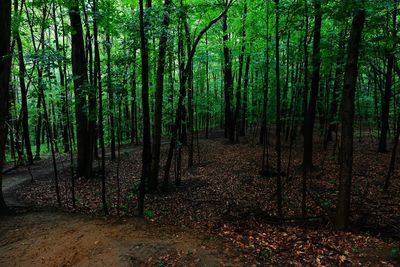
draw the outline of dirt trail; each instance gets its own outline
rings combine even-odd
[[[137,266],[163,266],[167,265],[184,266],[216,266],[227,265],[231,266],[242,265],[235,256],[235,251],[226,244],[221,241],[208,237],[193,230],[168,226],[161,226],[139,219],[119,219],[91,218],[86,216],[62,213],[38,212],[2,218],[0,222],[0,232],[2,236],[0,240],[0,266]]]
[[[21,184],[34,179],[44,177],[49,177],[49,179],[52,179],[54,172],[53,166],[51,161],[52,160],[48,159],[35,162],[35,164],[29,167],[25,166],[19,167],[3,175],[2,180],[2,188],[5,200],[8,206],[13,207],[21,207],[26,206],[26,203],[21,203],[23,202],[17,200],[15,194],[15,188]],[[70,163],[68,159],[64,157],[59,157],[57,160],[57,169],[59,173],[69,172],[70,167]],[[121,148],[120,154],[129,153],[140,150],[142,148],[137,146],[133,147],[129,145],[127,145]],[[108,150],[106,153],[106,157],[110,157],[110,153]],[[96,166],[96,163],[93,164]]]
[[[143,219],[127,218],[126,219],[95,217],[59,212],[42,211],[38,212],[30,212],[26,213],[0,218],[0,267],[21,266],[172,266],[237,266],[245,264],[237,256],[239,251],[231,245],[192,229],[169,226],[161,226]],[[38,162],[30,168],[31,175],[26,167],[21,167],[11,171],[3,176],[3,190],[7,204],[21,211],[18,207],[24,207],[27,205],[16,200],[15,189],[20,185],[32,179],[31,173],[35,179],[46,177],[52,177],[53,173],[52,163],[47,160]],[[69,164],[67,160],[59,159],[58,168],[60,172],[69,171]],[[126,147],[121,149],[121,153],[132,153],[139,147]]]

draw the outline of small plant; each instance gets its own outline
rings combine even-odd
[[[259,252],[258,256],[260,259],[271,256],[272,254],[272,250],[268,248],[265,249]]]
[[[153,219],[155,216],[154,212],[151,210],[146,209],[145,211],[144,209],[144,213],[143,211],[145,217],[149,219]]]
[[[326,208],[331,208],[332,206],[332,201],[330,200],[325,200],[322,202],[322,206]]]
[[[398,260],[400,260],[400,247],[396,246],[398,247],[393,247],[390,252],[390,257],[394,258]]]
[[[208,236],[207,240],[210,241],[215,241],[215,237],[211,236]]]

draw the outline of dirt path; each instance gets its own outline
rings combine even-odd
[[[2,235],[0,242],[0,266],[122,266],[163,266],[167,265],[188,266],[202,266],[241,265],[235,255],[234,249],[221,241],[208,237],[193,230],[168,226],[161,226],[139,219],[115,219],[93,218],[86,216],[62,213],[39,212],[7,217],[0,221],[0,231]]]
[[[245,264],[236,256],[240,254],[232,245],[192,229],[169,226],[161,226],[145,220],[132,218],[123,219],[86,216],[68,213],[44,211],[36,212],[31,212],[0,218],[0,267],[19,266],[172,266],[235,266]],[[15,189],[22,184],[31,180],[46,177],[52,177],[54,171],[50,161],[41,161],[30,167],[29,172],[27,167],[21,167],[11,171],[3,176],[3,190],[7,204],[13,207],[22,207],[26,205],[16,200]],[[58,167],[60,172],[69,171],[69,161],[60,159]],[[137,147],[127,147],[122,149],[120,153],[133,153]]]
[[[17,200],[15,194],[15,188],[21,184],[31,180],[43,177],[49,177],[49,179],[52,179],[54,172],[53,166],[51,161],[52,160],[48,159],[35,162],[35,164],[29,167],[27,166],[19,167],[3,175],[2,180],[2,188],[6,204],[11,207],[17,207],[26,206],[27,204]],[[59,173],[69,172],[70,167],[70,163],[68,159],[64,157],[59,157],[57,160],[57,168]],[[137,151],[142,147],[127,145],[122,147],[120,153],[131,153]],[[108,150],[106,153],[106,157],[110,157],[110,153]],[[94,166],[97,164],[95,162]]]

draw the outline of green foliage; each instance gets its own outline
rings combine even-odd
[[[143,213],[146,218],[149,219],[153,219],[155,216],[154,212],[152,210],[146,209],[145,209]]]
[[[390,257],[395,258],[399,260],[400,260],[400,247],[396,246],[397,247],[393,247],[390,251]]]

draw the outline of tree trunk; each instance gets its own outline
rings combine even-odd
[[[210,103],[209,99],[210,95],[209,94],[210,90],[209,71],[209,59],[208,40],[208,35],[207,32],[205,37],[206,53],[206,64],[205,68],[206,82],[206,109],[205,128],[205,137],[207,140],[209,136],[210,118]]]
[[[241,124],[240,135],[243,136],[247,135],[246,134],[247,126],[247,119],[248,99],[248,94],[249,76],[250,64],[251,60],[251,56],[249,55],[248,54],[246,61],[245,71],[244,78],[244,82],[243,101],[242,109]]]
[[[341,149],[341,159],[339,193],[337,205],[336,218],[336,227],[339,229],[346,229],[349,223],[350,207],[352,171],[353,155],[353,138],[354,106],[354,102],[358,70],[358,62],[361,37],[365,19],[365,10],[358,10],[353,19],[352,26],[348,48],[348,53],[346,65],[342,103],[342,126]]]
[[[398,144],[399,144],[400,132],[400,115],[398,115],[397,122],[397,128],[394,140],[389,167],[386,177],[384,185],[384,191],[387,192],[389,188],[390,183],[390,179],[395,169],[395,165],[396,161]]]
[[[275,43],[276,69],[275,67],[276,75],[276,148],[275,146],[277,157],[277,197],[278,215],[281,219],[283,217],[282,204],[282,191],[281,170],[281,109],[280,100],[281,102],[280,95],[281,95],[280,90],[280,77],[279,46],[280,37],[279,32],[279,19],[280,7],[279,0],[275,0],[276,8],[275,34]]]
[[[269,83],[269,44],[270,40],[269,25],[269,17],[270,15],[269,2],[267,2],[266,23],[266,48],[265,55],[266,59],[265,64],[264,81],[263,96],[262,119],[262,130],[260,135],[262,138],[263,149],[262,162],[261,171],[263,175],[267,174],[269,167],[269,157],[268,142],[267,122],[268,124],[267,117],[268,105]]]
[[[190,66],[189,72],[188,75],[188,86],[187,90],[188,96],[188,128],[187,126],[189,136],[188,145],[188,168],[191,168],[193,165],[194,143],[194,117],[193,94],[193,85],[194,87],[193,78],[193,61]],[[185,13],[184,23],[186,44],[188,57],[191,50],[191,45],[190,30],[187,19],[187,15]]]
[[[304,140],[303,167],[308,169],[312,168],[313,164],[312,158],[313,150],[313,136],[317,101],[319,88],[321,59],[320,58],[320,49],[321,27],[322,22],[321,9],[321,4],[320,0],[316,0],[314,4],[315,14],[314,29],[313,44],[312,67],[313,66],[310,98],[307,109],[303,127],[304,135]]]
[[[233,120],[231,103],[232,99],[233,87],[232,66],[231,59],[231,52],[229,48],[227,43],[229,42],[228,26],[227,22],[228,18],[226,14],[223,17],[223,43],[224,65],[223,69],[224,77],[224,85],[225,107],[225,126],[228,138],[231,143],[234,143],[235,139],[235,126]]]
[[[23,52],[22,42],[20,37],[19,30],[16,34],[16,39],[18,51],[19,72],[19,76],[21,95],[22,122],[23,133],[23,137],[25,142],[25,146],[27,157],[28,164],[33,164],[33,158],[31,146],[29,128],[29,124],[28,120],[29,118],[28,111],[27,94],[27,90],[25,82],[25,77],[26,71]]]
[[[75,111],[77,132],[77,173],[78,177],[90,177],[92,170],[92,161],[93,157],[91,156],[93,152],[90,147],[88,125],[88,115],[86,109],[87,105],[85,89],[88,85],[87,66],[85,55],[84,43],[81,19],[79,9],[79,0],[73,0],[69,9],[69,14],[72,31],[71,30],[72,48],[72,70],[74,78],[75,107]]]
[[[100,57],[98,35],[98,31],[97,0],[93,0],[93,4],[92,8],[94,16],[93,26],[94,44],[94,70],[93,85],[98,91],[98,132],[100,145],[101,155],[101,166],[100,164],[101,180],[102,190],[101,194],[102,200],[103,210],[106,215],[108,214],[108,206],[106,196],[106,188],[105,165],[105,145],[104,138],[103,99],[103,93],[101,79],[101,72]]]
[[[6,120],[8,113],[9,84],[10,80],[11,66],[11,57],[10,55],[11,51],[10,47],[11,33],[11,0],[4,0],[0,2],[0,29],[2,29],[2,34],[0,34],[0,103],[2,103],[0,106],[0,214],[6,213],[8,209],[4,200],[2,189],[2,170],[5,159],[5,148],[7,133]]]
[[[70,144],[70,138],[69,134],[70,124],[69,117],[68,94],[68,87],[66,79],[66,64],[65,60],[61,61],[58,62],[59,66],[60,84],[65,89],[63,94],[62,92],[63,103],[62,104],[62,111],[60,121],[62,127],[62,131],[64,150],[65,153],[70,152],[70,148],[72,144]],[[54,30],[55,38],[56,50],[63,54],[65,59],[66,54],[65,43],[64,38],[65,40],[65,36],[64,21],[62,13],[61,15],[62,39],[63,41],[61,49],[58,38],[58,26],[56,16],[56,4],[54,0],[53,1],[53,18]]]
[[[107,30],[106,35],[106,43],[107,65],[107,80],[108,102],[108,107],[109,111],[108,111],[110,123],[110,135],[111,141],[110,145],[111,151],[111,159],[114,160],[116,159],[116,150],[115,131],[115,127],[114,112],[115,114],[114,105],[114,93],[113,91],[114,89],[112,85],[111,76],[111,43],[109,30]]]
[[[131,133],[131,144],[135,144],[138,145],[138,128],[137,121],[138,123],[137,116],[137,103],[136,88],[137,90],[136,81],[136,49],[137,48],[133,49],[133,61],[132,63],[133,67],[131,81]]]
[[[246,37],[246,27],[247,5],[247,1],[245,0],[244,2],[244,6],[242,23],[241,36],[242,40],[241,51],[239,57],[239,65],[238,76],[236,94],[236,104],[233,124],[235,125],[236,129],[236,140],[238,140],[238,136],[240,132],[241,127],[240,123],[241,119],[240,118],[240,114],[242,103],[241,94],[242,94],[241,90],[243,71],[243,67],[246,45],[245,47]]]
[[[151,168],[151,173],[149,181],[149,190],[155,190],[158,184],[158,179],[160,159],[160,152],[162,129],[162,121],[163,99],[164,83],[165,61],[168,42],[168,32],[171,0],[165,0],[164,5],[164,14],[162,30],[159,42],[159,51],[157,64],[156,85],[155,100],[154,123],[152,155]]]
[[[396,42],[394,42],[394,47],[389,49],[387,52],[387,68],[385,78],[385,86],[384,95],[382,100],[381,123],[381,131],[378,152],[387,152],[387,138],[389,127],[390,99],[391,101],[392,94],[391,87],[392,89],[393,71],[394,67],[395,57]],[[396,29],[397,25],[397,0],[394,0],[394,7],[393,16],[392,21],[393,19],[392,32],[392,37],[395,41],[397,33]]]
[[[144,205],[145,189],[146,183],[149,178],[150,174],[152,156],[151,158],[151,140],[150,125],[149,102],[149,67],[148,42],[146,34],[146,29],[148,26],[148,18],[144,16],[143,0],[139,0],[140,14],[139,13],[140,29],[141,51],[141,64],[142,68],[141,72],[142,78],[142,98],[143,120],[143,140],[142,163],[142,167],[140,183],[139,187],[138,200],[138,215],[142,217],[144,210]]]
[[[324,148],[326,149],[328,142],[332,141],[332,135],[336,130],[338,126],[336,121],[338,110],[339,87],[343,72],[343,67],[342,67],[344,59],[344,41],[345,31],[342,31],[340,35],[339,46],[339,52],[337,56],[336,65],[335,75],[333,87],[332,98],[330,105],[329,111],[328,126],[327,133],[324,142]]]
[[[218,16],[209,22],[207,26],[202,29],[195,39],[190,52],[188,58],[186,65],[183,69],[182,75],[182,79],[180,81],[180,94],[179,94],[177,107],[175,125],[174,125],[171,139],[169,149],[167,160],[164,171],[163,191],[166,191],[168,189],[169,175],[172,161],[173,151],[176,145],[178,131],[181,126],[182,120],[182,111],[184,98],[186,97],[186,92],[185,88],[193,58],[197,47],[203,35],[216,23],[227,13],[232,3],[233,2],[229,2],[226,6],[225,10]]]

